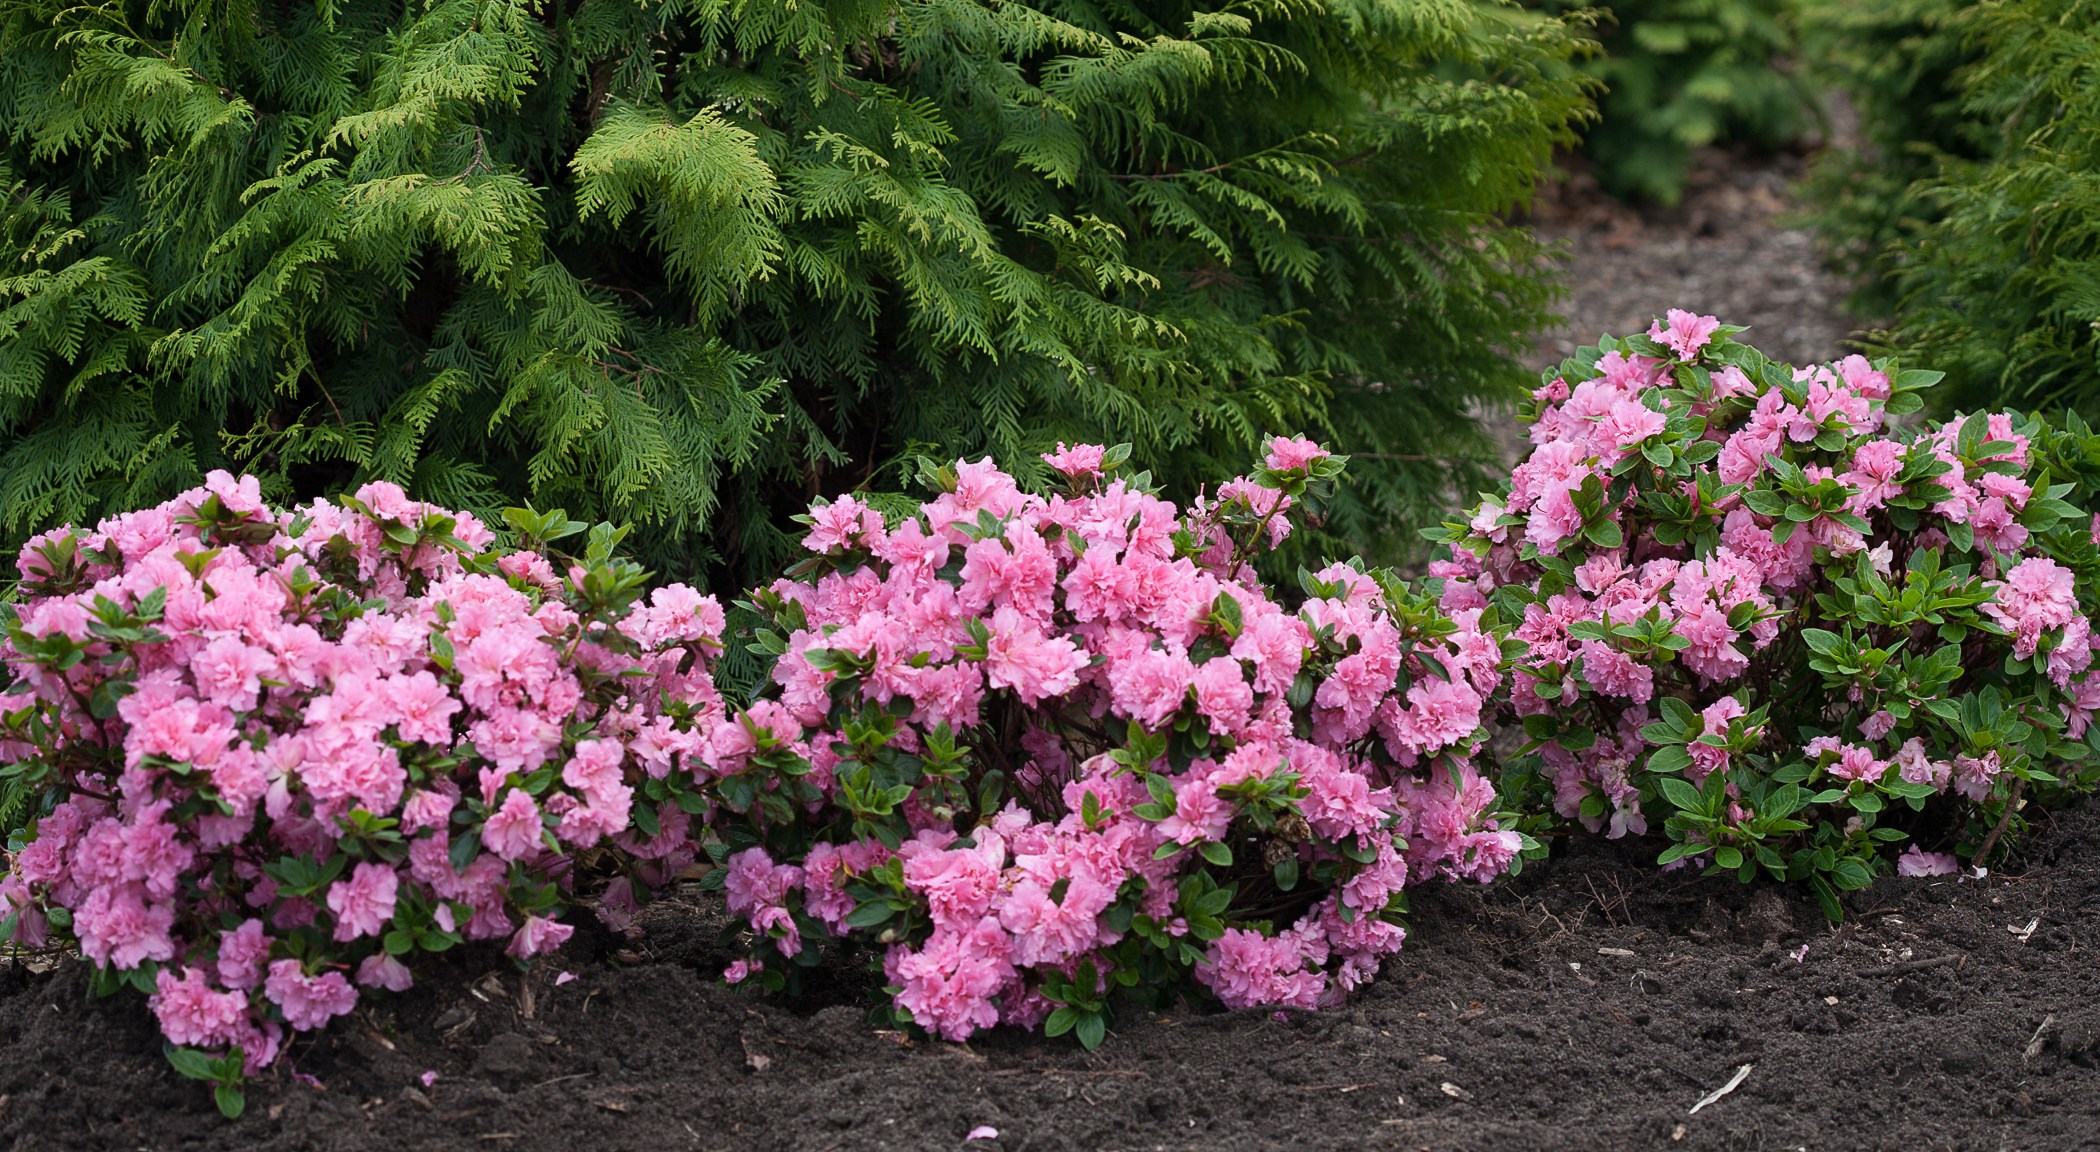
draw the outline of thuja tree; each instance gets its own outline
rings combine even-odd
[[[857,0],[806,3],[424,0],[289,4],[26,0],[0,15],[5,215],[0,324],[0,502],[10,536],[152,502],[222,465],[252,470],[280,500],[386,480],[447,505],[485,510],[526,499],[635,523],[640,554],[672,571],[763,570],[790,546],[779,520],[814,495],[897,490],[917,455],[1035,461],[1059,440],[1124,440],[1170,490],[1248,462],[1263,431],[1309,429],[1360,455],[1326,531],[1365,539],[1463,481],[1483,447],[1468,411],[1510,386],[1509,348],[1538,323],[1549,296],[1532,241],[1489,215],[1526,197],[1547,151],[1587,109],[1583,82],[1559,66],[1581,43],[1564,25],[1494,5],[1405,0],[1190,5]]]
[[[2089,6],[2058,0],[2020,0],[1976,7],[1947,22],[1975,59],[1954,73],[1960,119],[1980,159],[1948,155],[1915,191],[1935,216],[1928,225],[1897,237],[1883,256],[1897,294],[1893,346],[1949,374],[1937,402],[1948,407],[2009,404],[2046,411],[2073,408],[2088,418],[2100,411],[2100,330],[2092,326],[2100,296],[2100,233],[2095,230],[2094,174],[2100,171],[2100,92],[2091,81],[2100,61],[2100,18]]]
[[[1805,0],[1798,7],[1804,65],[1812,84],[1842,90],[1859,112],[1858,140],[1817,153],[1804,191],[1818,243],[1831,267],[1850,282],[1847,310],[1864,321],[1881,322],[1894,315],[1903,295],[1893,274],[1906,262],[1903,244],[1930,230],[1941,215],[1941,205],[1918,184],[1947,168],[1959,169],[1992,156],[2005,140],[2004,117],[1966,108],[1960,76],[1983,57],[1983,46],[1970,31],[1985,12],[1960,0],[1903,0],[1866,6],[1838,0]]]

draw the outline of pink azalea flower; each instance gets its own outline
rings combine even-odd
[[[1196,670],[1184,653],[1160,650],[1148,650],[1131,658],[1114,662],[1109,673],[1114,705],[1118,711],[1149,729],[1157,729],[1182,706],[1195,682]]]
[[[263,966],[268,954],[271,941],[264,935],[262,921],[250,917],[241,923],[237,929],[221,937],[216,971],[221,983],[232,989],[250,989],[262,980]]]
[[[1210,988],[1229,1009],[1261,1006],[1316,1007],[1325,983],[1324,973],[1304,970],[1306,958],[1294,941],[1266,937],[1241,929],[1227,929],[1195,969],[1196,979]]]
[[[1217,795],[1216,787],[1208,778],[1196,778],[1184,782],[1177,788],[1175,810],[1159,824],[1160,834],[1183,845],[1218,840],[1223,837],[1234,815],[1234,806]]]
[[[1911,844],[1897,860],[1897,873],[1902,876],[1930,876],[1951,875],[1959,871],[1959,863],[1952,853],[1930,853],[1922,851],[1916,844]]]
[[[1662,320],[1652,323],[1648,333],[1651,338],[1675,351],[1680,361],[1691,362],[1699,349],[1705,346],[1721,325],[1715,316],[1702,316],[1680,309],[1673,308],[1666,311],[1667,328]]]
[[[167,961],[175,958],[176,946],[170,934],[174,920],[174,908],[164,904],[148,904],[143,884],[135,883],[96,886],[74,911],[74,931],[80,942],[82,954],[100,966],[131,970],[146,960]]]
[[[1304,469],[1332,455],[1316,443],[1302,437],[1291,438],[1276,436],[1268,440],[1265,463],[1268,468],[1278,471],[1288,472],[1297,469]]]
[[[523,959],[554,951],[574,933],[573,926],[536,916],[527,916],[523,925],[519,928],[506,949],[506,954]]]
[[[342,943],[367,935],[376,936],[381,934],[394,913],[399,880],[392,869],[383,864],[358,863],[350,878],[333,882],[327,894],[327,905],[336,918],[334,939]]]
[[[324,1026],[333,1016],[346,1015],[355,1007],[357,992],[339,971],[328,971],[315,976],[304,973],[298,960],[287,958],[271,962],[264,986],[264,994],[280,1008],[286,1021],[295,1031],[308,1031]]]
[[[360,965],[356,977],[356,983],[361,986],[382,988],[396,993],[408,991],[413,985],[413,978],[409,968],[387,952],[379,952],[367,957]]]
[[[530,795],[520,789],[511,789],[499,809],[488,816],[481,833],[482,842],[487,849],[506,861],[514,861],[540,850],[545,829],[539,809]]]
[[[1879,781],[1890,765],[1888,761],[1877,760],[1870,749],[1848,744],[1840,749],[1838,762],[1828,767],[1831,775],[1840,779],[1874,782]]]
[[[168,1040],[177,1045],[211,1049],[225,1047],[235,1042],[247,1017],[248,999],[241,991],[218,992],[207,986],[202,970],[188,969],[179,980],[168,967],[156,972],[156,992],[149,997],[149,1004]]]
[[[1056,452],[1042,454],[1041,458],[1057,471],[1075,479],[1101,475],[1105,453],[1104,446],[1081,444],[1069,448],[1060,440]]]

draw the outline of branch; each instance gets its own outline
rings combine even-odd
[[[474,129],[476,145],[475,153],[464,170],[453,176],[437,182],[436,187],[463,180],[479,169],[483,171],[493,171],[484,162],[486,155],[485,139],[482,129],[476,125]]]
[[[1972,863],[1982,866],[2009,825],[2010,819],[2017,808],[2026,782],[2025,778],[2016,778],[2013,786],[2006,799],[2004,809],[1997,823],[1972,859]]]
[[[1155,181],[1172,179],[1181,175],[1196,174],[1215,174],[1231,166],[1235,161],[1228,161],[1206,168],[1191,170],[1180,170],[1175,172],[1155,174],[1129,174],[1107,173],[1103,174],[1106,178],[1114,180],[1136,180]]]

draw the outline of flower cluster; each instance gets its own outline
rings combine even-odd
[[[410,987],[413,957],[467,940],[504,940],[518,958],[552,950],[574,929],[557,918],[577,893],[577,854],[617,845],[631,862],[615,889],[657,880],[693,851],[683,833],[638,833],[636,783],[669,747],[712,728],[723,712],[707,663],[722,648],[723,612],[713,600],[674,584],[640,602],[642,572],[611,555],[619,534],[601,526],[561,571],[544,542],[585,528],[558,514],[509,513],[525,547],[507,550],[474,516],[438,510],[380,482],[339,501],[280,512],[264,505],[256,480],[212,472],[206,486],[149,509],[32,539],[19,556],[23,595],[1,650],[14,681],[0,749],[10,778],[42,801],[0,889],[0,936],[35,946],[65,932],[99,970],[104,992],[128,984],[148,993],[165,1035],[179,1046],[237,1053],[248,1070],[273,1061],[286,1035],[351,1011],[364,989]]]
[[[1341,563],[1301,577],[1301,602],[1288,607],[1258,580],[1248,558],[1292,531],[1291,513],[1321,499],[1343,462],[1308,441],[1276,438],[1261,469],[1179,509],[1119,470],[1128,450],[1062,446],[1045,459],[1067,480],[1062,493],[1029,495],[988,459],[929,473],[939,495],[895,523],[850,496],[811,509],[805,565],[757,595],[753,606],[776,622],[757,647],[774,657],[772,694],[749,710],[742,749],[693,782],[716,804],[723,886],[757,944],[727,978],[785,986],[825,938],[847,937],[877,946],[898,1017],[954,1040],[1001,1021],[1100,1040],[1111,989],[1144,998],[1193,980],[1229,1005],[1321,1005],[1371,976],[1402,941],[1403,886],[1432,877],[1488,879],[1505,870],[1526,841],[1494,820],[1495,789],[1471,767],[1484,702],[1498,690],[1500,651],[1473,608],[1447,613],[1391,575]]]
[[[1506,693],[1492,703],[1502,724],[1523,727],[1530,743],[1502,769],[1505,786],[1596,833],[1641,835],[1658,823],[1674,842],[1664,862],[1698,857],[1748,878],[1759,870],[1812,883],[1835,916],[1837,890],[1862,886],[1891,866],[1884,847],[1918,835],[1970,854],[2013,817],[2021,789],[2090,785],[2089,775],[2065,782],[2051,769],[2084,760],[2100,683],[2089,678],[2094,640],[2089,623],[2100,562],[2085,510],[2093,438],[2081,423],[2061,432],[2014,414],[1970,415],[1935,426],[1903,420],[1937,376],[1855,357],[1800,370],[1769,362],[1714,318],[1673,310],[1644,336],[1604,341],[1545,373],[1527,414],[1534,450],[1513,471],[1508,490],[1429,535],[1450,545],[1450,557],[1432,565],[1446,611],[1484,613],[1484,627],[1522,643]],[[1951,868],[1955,856],[1912,848],[1901,869]],[[1969,802],[1960,812],[1930,802],[1945,795]]]

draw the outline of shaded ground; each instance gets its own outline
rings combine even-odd
[[[967,1046],[907,1041],[863,1026],[852,972],[792,1008],[717,990],[712,899],[695,892],[659,909],[639,963],[612,963],[587,940],[525,976],[489,952],[461,956],[409,993],[296,1046],[292,1060],[311,1085],[283,1074],[252,1088],[246,1118],[222,1123],[201,1089],[172,1075],[138,997],[86,1002],[82,968],[0,979],[0,1145],[21,1149],[624,1149],[777,1152],[957,1148],[977,1124],[1001,1131],[972,1150],[1213,1149],[2065,1149],[2100,1147],[2100,1013],[2090,957],[2100,941],[2100,806],[2087,805],[2046,824],[2014,875],[1981,884],[1894,878],[1858,895],[1848,924],[1834,931],[1807,905],[1775,889],[1659,876],[1628,861],[1653,858],[1591,843],[1494,888],[1437,885],[1420,891],[1409,948],[1345,1008],[1324,1013],[1178,1013],[1124,1020],[1099,1052],[999,1030]],[[1693,1116],[1688,1108],[1747,1064],[1752,1069],[1733,1093]]]
[[[1839,310],[1848,287],[1818,262],[1809,231],[1784,226],[1800,206],[1789,190],[1806,172],[1806,160],[1794,155],[1761,156],[1710,148],[1699,152],[1682,201],[1672,208],[1628,206],[1604,194],[1579,155],[1557,158],[1569,179],[1545,187],[1526,221],[1545,242],[1561,244],[1560,266],[1569,295],[1556,306],[1566,322],[1536,336],[1525,366],[1543,370],[1603,335],[1621,336],[1642,331],[1671,308],[1682,308],[1750,327],[1742,337],[1772,357],[1795,365],[1842,356],[1853,350],[1844,343],[1862,325]],[[1525,427],[1505,414],[1488,417],[1507,462],[1514,463],[1530,450]]]
[[[1682,202],[1674,208],[1633,209],[1601,194],[1594,180],[1573,161],[1570,181],[1547,189],[1530,221],[1542,238],[1567,243],[1566,273],[1571,295],[1558,309],[1569,321],[1561,330],[1540,334],[1531,364],[1541,368],[1605,333],[1619,335],[1641,330],[1669,308],[1684,308],[1752,327],[1744,337],[1771,356],[1796,364],[1843,354],[1842,343],[1858,324],[1838,312],[1846,288],[1818,264],[1808,231],[1781,227],[1783,215],[1799,208],[1787,189],[1804,174],[1804,161],[1794,156],[1751,158],[1716,149],[1702,150]]]

